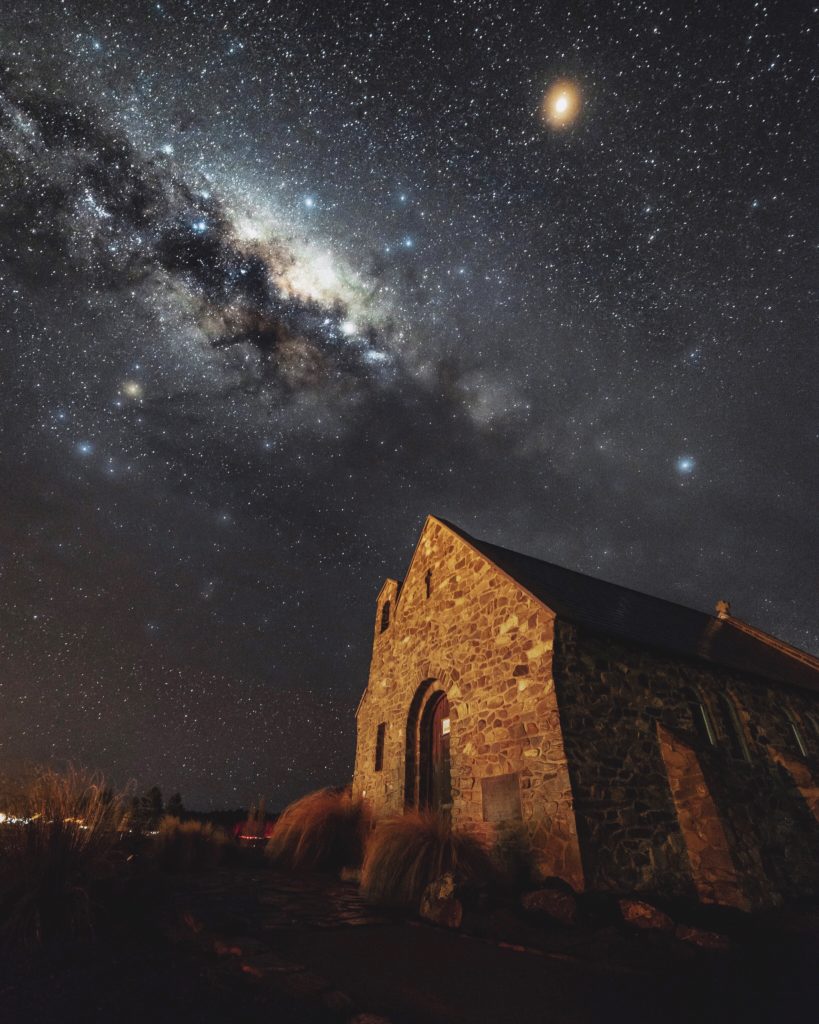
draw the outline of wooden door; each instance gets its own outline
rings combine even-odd
[[[421,777],[421,806],[433,810],[445,810],[451,806],[450,749],[450,727],[449,706],[446,694],[439,694],[428,706],[425,712],[422,732],[421,755],[422,770]]]

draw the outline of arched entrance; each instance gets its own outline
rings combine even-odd
[[[446,811],[451,807],[450,750],[450,723],[449,704],[446,694],[438,688],[434,679],[427,679],[420,685],[409,710],[406,734],[406,769],[405,802],[407,807]]]
[[[420,752],[419,807],[432,810],[445,810],[451,808],[450,747],[450,721],[448,700],[445,693],[436,693],[426,706],[421,720],[420,739]]]

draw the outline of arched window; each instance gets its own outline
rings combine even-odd
[[[798,719],[789,707],[785,706],[785,711],[789,724],[792,735],[799,753],[804,757],[808,757],[808,752]]]
[[[733,700],[725,693],[719,693],[719,699],[725,730],[730,746],[732,755],[736,758],[747,761],[751,760],[750,754],[741,720]]]
[[[381,616],[380,631],[383,633],[388,628],[390,621],[390,607],[391,603],[389,600],[385,600],[382,606]]]
[[[716,732],[709,709],[699,694],[693,690],[687,690],[687,698],[691,711],[695,730],[702,741],[709,746],[713,747],[717,746]]]

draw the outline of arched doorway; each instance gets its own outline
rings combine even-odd
[[[436,692],[425,706],[421,717],[419,733],[419,775],[418,806],[423,809],[436,810],[448,810],[451,806],[450,743],[450,726],[449,705],[446,693]]]

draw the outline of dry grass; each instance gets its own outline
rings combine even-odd
[[[24,822],[0,824],[0,944],[17,949],[32,948],[58,937],[82,938],[92,930],[92,887],[112,874],[121,830],[125,826],[123,798],[106,789],[101,775],[72,767],[63,772],[38,768],[11,793],[6,793],[3,812]]]
[[[172,872],[180,872],[206,870],[218,866],[223,860],[227,852],[230,841],[224,832],[211,824],[192,820],[184,821],[172,816],[166,816],[160,821],[158,832],[152,843],[152,850],[159,867]]]
[[[352,799],[348,790],[323,789],[307,795],[286,808],[277,821],[265,851],[276,865],[297,870],[336,870],[361,863],[365,835],[369,825],[369,819],[363,804]]]
[[[458,884],[465,885],[480,885],[493,877],[494,869],[486,851],[474,837],[455,831],[442,816],[428,812],[408,812],[402,816],[381,820],[368,841],[362,869],[361,891],[370,902],[386,906],[417,909],[425,886],[450,871]]]

